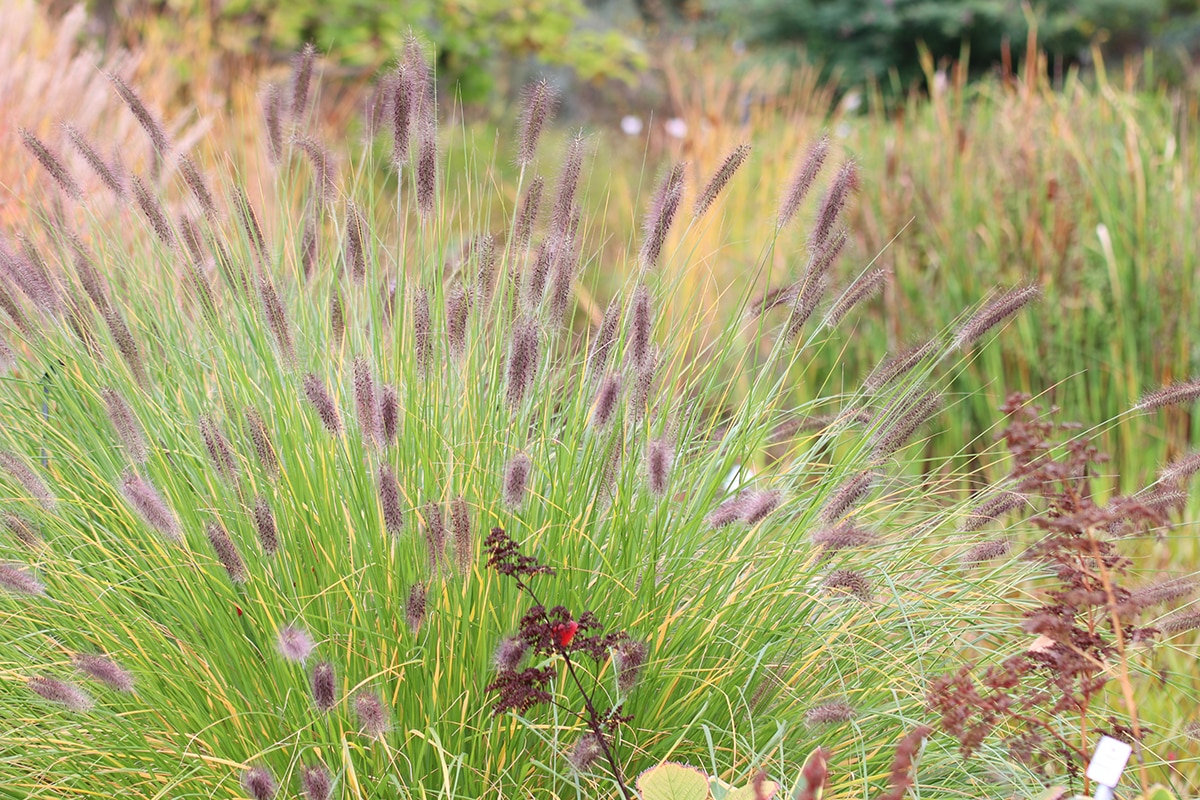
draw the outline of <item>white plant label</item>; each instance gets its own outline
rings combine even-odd
[[[1131,746],[1108,736],[1103,736],[1099,742],[1086,772],[1088,778],[1104,786],[1112,788],[1116,786],[1132,752]]]

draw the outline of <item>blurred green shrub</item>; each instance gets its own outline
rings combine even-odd
[[[1092,42],[1109,42],[1120,52],[1139,48],[1181,21],[1198,15],[1195,0],[1044,0],[1028,4],[1013,0],[708,0],[718,20],[739,25],[743,36],[765,44],[803,43],[809,57],[818,59],[852,83],[873,79],[888,87],[893,67],[901,89],[921,78],[919,42],[929,49],[935,60],[959,58],[965,44],[970,49],[972,69],[982,72],[1001,60],[1005,39],[1012,43],[1015,52],[1023,52],[1031,20],[1036,22],[1039,45],[1051,56],[1074,61]]]
[[[615,27],[583,0],[405,0],[231,0],[217,5],[201,0],[171,0],[167,4],[145,0],[92,0],[92,12],[100,19],[131,18],[183,31],[185,21],[208,23],[217,47],[231,53],[293,52],[309,41],[330,57],[343,64],[375,68],[401,49],[410,27],[425,31],[438,54],[438,73],[458,87],[467,102],[484,100],[493,89],[500,59],[535,57],[545,65],[569,67],[583,80],[615,79],[628,82],[647,62],[641,42]]]

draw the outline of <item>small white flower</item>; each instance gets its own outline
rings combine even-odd
[[[621,130],[627,135],[632,136],[640,134],[643,129],[643,122],[638,116],[632,115],[627,115],[622,118],[620,124]]]
[[[684,138],[688,132],[688,127],[686,122],[682,118],[674,117],[667,120],[664,124],[664,129],[668,136],[678,139]]]

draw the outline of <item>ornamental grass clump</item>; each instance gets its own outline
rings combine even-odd
[[[125,152],[134,200],[91,159],[61,162],[59,141],[28,141],[33,158],[47,173],[39,227],[19,233],[40,253],[48,288],[17,277],[40,272],[25,248],[5,248],[0,335],[11,365],[0,386],[0,506],[16,521],[0,541],[0,753],[0,786],[20,796],[489,797],[600,797],[629,792],[628,777],[666,757],[701,762],[742,783],[763,772],[801,786],[795,754],[826,748],[834,792],[885,792],[895,742],[927,712],[921,686],[950,667],[992,598],[1008,594],[1029,569],[1021,565],[964,581],[953,554],[984,537],[958,525],[978,502],[955,502],[909,443],[937,419],[956,355],[1031,295],[1003,295],[957,330],[938,331],[918,356],[906,351],[867,383],[806,397],[792,381],[811,354],[852,335],[856,309],[888,275],[879,265],[843,265],[843,211],[867,177],[846,161],[811,205],[834,146],[816,142],[765,228],[755,282],[790,288],[751,309],[751,283],[728,287],[739,308],[704,346],[690,323],[658,312],[694,256],[695,233],[720,222],[722,194],[751,154],[737,147],[711,180],[670,164],[623,259],[602,259],[582,200],[594,174],[592,138],[554,136],[550,86],[531,88],[507,185],[500,169],[439,133],[436,87],[423,46],[413,38],[381,88],[392,128],[346,154],[327,152],[307,110],[319,85],[312,51],[298,56],[292,82],[263,91],[264,147],[277,171],[266,187],[177,151],[154,111],[120,78],[112,84],[149,137],[143,152]],[[1000,749],[981,766],[928,742],[915,779],[924,787],[979,793],[1012,770]],[[554,569],[541,613],[525,608],[522,586],[486,568],[481,532],[500,529],[521,545],[516,564]],[[593,307],[579,301],[599,272],[626,276],[614,297]],[[587,656],[558,671],[578,632]]]

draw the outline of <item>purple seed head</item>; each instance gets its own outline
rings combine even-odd
[[[214,419],[207,415],[202,415],[199,419],[199,426],[209,458],[220,475],[232,484],[236,484],[238,475],[236,457],[230,443]]]
[[[231,582],[235,584],[245,583],[248,579],[248,573],[239,552],[223,525],[218,520],[210,520],[206,525],[206,534],[216,556],[226,571]]]
[[[981,542],[961,554],[959,558],[960,562],[966,565],[976,564],[1003,557],[1008,554],[1011,549],[1011,542],[1006,539],[999,539]]]
[[[447,344],[449,351],[454,358],[458,359],[464,355],[466,346],[466,332],[470,307],[470,299],[464,288],[456,283],[448,292],[445,303],[446,307],[446,322]]]
[[[593,376],[598,376],[606,370],[612,350],[616,343],[621,314],[621,305],[618,298],[613,298],[606,310],[600,326],[592,342],[589,357],[589,373]]]
[[[124,199],[126,195],[126,188],[121,177],[106,161],[103,157],[75,126],[68,124],[63,124],[63,129],[72,145],[84,159],[106,187],[120,199]]]
[[[122,396],[113,389],[104,388],[100,391],[110,422],[122,443],[129,458],[136,463],[144,463],[147,457],[147,450],[143,432],[132,411]]]
[[[986,332],[1017,312],[1040,296],[1040,290],[1034,285],[1016,287],[996,297],[978,310],[956,332],[952,345],[953,349],[962,349],[973,343],[983,336]],[[1197,390],[1200,392],[1200,383]]]
[[[471,252],[476,262],[476,287],[482,297],[486,298],[490,296],[494,288],[496,269],[495,237],[490,234],[483,234],[475,238],[472,243]]]
[[[234,188],[234,205],[240,223],[250,242],[254,256],[258,259],[259,264],[265,267],[270,261],[268,249],[264,235],[256,213],[248,197],[240,186]]]
[[[556,196],[551,218],[551,229],[554,234],[566,235],[569,230],[582,168],[583,153],[585,140],[580,132],[571,140],[564,155],[558,180]]]
[[[652,493],[657,496],[663,496],[666,492],[669,480],[674,454],[670,442],[664,438],[651,440],[647,445],[646,456],[646,468],[648,485]]]
[[[833,231],[850,196],[857,190],[859,183],[857,168],[853,161],[847,161],[841,166],[827,190],[819,208],[814,226],[809,239],[809,248],[814,253],[818,253],[825,245]]]
[[[149,380],[139,348],[122,316],[115,307],[109,306],[103,310],[105,322],[116,346],[136,382],[145,389],[149,384]]]
[[[94,707],[94,702],[90,696],[75,684],[43,675],[30,677],[27,682],[28,688],[45,699],[63,706],[72,711],[83,712],[90,710]]]
[[[63,308],[56,281],[49,267],[34,243],[28,236],[18,234],[22,256],[11,255],[11,259],[7,259],[0,253],[0,264],[7,260],[9,274],[19,287],[42,312],[53,316]],[[0,251],[5,249],[0,244]]]
[[[438,154],[436,121],[424,120],[419,127],[416,169],[416,190],[418,211],[423,219],[428,219],[433,213],[436,203]]]
[[[849,521],[845,521],[835,526],[823,528],[811,534],[811,540],[813,544],[821,548],[822,557],[826,557],[832,553],[847,549],[877,544],[880,540],[878,534],[867,528],[855,524]]]
[[[330,319],[331,341],[336,344],[340,344],[344,339],[346,328],[344,305],[339,292],[335,287],[330,296],[330,310],[329,315]]]
[[[392,534],[397,534],[403,529],[404,521],[401,504],[399,486],[395,473],[389,464],[380,464],[378,478],[378,489],[386,531]]]
[[[612,652],[613,663],[616,670],[619,692],[626,693],[631,690],[636,683],[646,662],[648,655],[648,647],[645,642],[631,639],[624,639]]]
[[[107,284],[96,268],[85,244],[78,237],[71,236],[71,242],[73,253],[72,265],[81,286],[97,310],[102,312],[108,307]]]
[[[715,530],[726,526],[743,518],[746,507],[747,496],[744,492],[724,502],[711,512],[706,519],[707,524]]]
[[[870,491],[879,475],[873,471],[867,470],[858,473],[845,480],[837,489],[822,508],[818,516],[820,522],[829,525],[837,521],[852,507],[864,498]]]
[[[295,362],[296,357],[291,330],[284,305],[268,275],[264,272],[260,274],[257,282],[262,306],[268,325],[281,356],[286,363],[291,364]]]
[[[314,187],[314,193],[320,202],[327,205],[333,203],[337,195],[336,179],[337,173],[337,167],[333,155],[328,148],[312,136],[302,136],[293,139],[293,143],[303,152],[311,165]]]
[[[254,512],[255,522],[257,535],[264,552],[268,556],[274,556],[279,550],[278,533],[273,513],[265,497],[260,495],[256,497]]]
[[[529,476],[531,471],[531,460],[523,453],[518,453],[508,461],[505,467],[503,479],[503,501],[508,508],[516,509],[523,505]]]
[[[213,196],[201,171],[192,159],[184,156],[180,161],[180,169],[185,182],[200,206],[205,217],[212,222],[217,218],[217,210]]]
[[[3,517],[5,526],[20,543],[24,547],[28,549],[39,549],[44,543],[40,533],[35,524],[24,517],[12,512],[4,512]]]
[[[429,296],[428,292],[423,286],[414,290],[413,299],[414,348],[418,368],[424,374],[428,374],[433,364],[433,338]]]
[[[321,711],[330,711],[336,703],[336,686],[335,673],[332,665],[327,662],[318,662],[313,668],[311,675],[311,688],[314,704]]]
[[[823,276],[817,280],[808,282],[797,292],[787,321],[785,325],[784,340],[790,343],[796,341],[805,324],[815,311],[820,302],[828,284],[827,277]]]
[[[801,204],[810,190],[827,158],[829,150],[829,138],[823,135],[810,146],[804,157],[800,162],[780,202],[777,218],[777,227],[783,227],[794,218]]]
[[[105,656],[94,654],[78,653],[72,658],[72,663],[76,670],[87,675],[93,679],[101,682],[115,690],[128,693],[133,691],[134,681],[132,674],[109,658]]]
[[[682,200],[684,186],[685,168],[684,163],[676,163],[664,177],[654,195],[643,225],[643,243],[639,258],[642,269],[651,269],[657,266],[670,228]]]
[[[1009,512],[1021,507],[1027,503],[1025,496],[1017,492],[1003,491],[969,511],[966,518],[960,525],[959,529],[964,532],[977,531],[981,529],[990,522]]]
[[[114,87],[139,123],[148,135],[156,153],[160,158],[166,156],[171,151],[171,144],[165,128],[157,116],[147,108],[136,91],[131,88],[120,76],[110,72],[108,76]]]
[[[40,476],[17,454],[6,450],[0,450],[0,467],[19,483],[35,499],[47,510],[53,510],[56,506],[56,501],[49,488]]]
[[[1200,398],[1200,378],[1190,379],[1168,385],[1144,395],[1134,407],[1137,410],[1146,411],[1158,409],[1171,405],[1180,405],[1193,403]]]
[[[918,428],[938,412],[942,406],[942,397],[936,394],[929,394],[910,401],[904,406],[898,409],[899,413],[894,419],[887,422],[874,435],[875,446],[872,455],[874,459],[881,459],[890,455],[906,443]]]
[[[176,542],[181,541],[181,531],[175,515],[152,484],[147,480],[131,471],[127,471],[122,475],[121,490],[128,502],[150,527],[165,537]]]
[[[507,399],[510,408],[516,409],[520,407],[529,390],[533,386],[538,366],[539,354],[539,335],[536,323],[531,320],[522,320],[513,325],[511,333],[506,373]]]
[[[864,602],[869,602],[872,598],[872,586],[870,580],[861,573],[850,569],[837,569],[829,574],[822,583],[822,587],[832,594],[839,595],[848,595]]]
[[[398,437],[399,423],[399,402],[397,389],[389,384],[384,384],[380,396],[380,418],[385,444],[389,446],[396,443]]]
[[[751,149],[749,144],[741,144],[725,157],[721,165],[697,198],[694,207],[694,217],[700,217],[707,211],[738,170],[748,157]]]
[[[544,78],[527,86],[523,90],[517,137],[517,163],[523,167],[529,164],[535,157],[539,140],[546,125],[552,120],[558,105],[557,92],[549,85]]]
[[[469,569],[474,556],[474,545],[471,535],[471,527],[469,509],[464,498],[458,495],[451,503],[451,528],[453,532],[455,554],[458,568],[460,572],[465,572]]]
[[[514,636],[502,639],[494,655],[494,665],[497,671],[504,672],[516,672],[527,650],[527,645],[521,638]]]
[[[429,557],[430,568],[439,568],[445,559],[446,533],[441,508],[439,504],[431,502],[424,507],[425,527],[425,536]]]
[[[260,415],[253,408],[247,407],[244,411],[245,423],[258,459],[263,468],[272,479],[278,476],[280,472],[280,465],[267,427]]]
[[[45,595],[45,586],[34,578],[23,566],[15,564],[0,562],[0,588],[10,593],[36,597]]]
[[[309,95],[316,52],[315,46],[311,42],[305,44],[301,50],[293,59],[293,66],[289,110],[290,117],[295,121],[300,122],[307,113]]]
[[[840,701],[833,701],[810,708],[805,713],[805,719],[808,724],[813,726],[845,723],[851,721],[857,717],[857,711],[847,703]]]
[[[649,353],[653,325],[651,305],[649,293],[645,286],[639,286],[634,294],[632,306],[632,316],[629,334],[629,356],[634,366],[639,367],[644,364]]]
[[[913,369],[923,361],[933,355],[936,350],[936,343],[932,340],[922,344],[908,349],[879,363],[863,383],[863,390],[869,392],[876,392],[898,379]]]
[[[1173,578],[1161,581],[1139,588],[1131,593],[1129,602],[1140,609],[1190,598],[1197,590],[1198,586],[1195,579],[1185,577],[1183,578]]]
[[[300,249],[301,273],[306,281],[311,279],[317,267],[317,231],[316,224],[313,214],[307,214],[305,220]]]
[[[546,285],[551,269],[553,257],[552,249],[548,241],[543,241],[536,249],[533,256],[533,267],[530,271],[526,297],[526,303],[531,310],[536,308],[540,303],[544,295]]]
[[[514,230],[514,244],[519,248],[524,248],[529,244],[539,211],[544,188],[544,180],[540,175],[534,177],[526,191],[518,211],[516,224]]]
[[[328,432],[336,436],[340,435],[342,431],[342,425],[341,418],[336,405],[324,384],[315,374],[309,373],[304,376],[303,383],[303,390],[307,399],[316,411],[323,425]]]
[[[277,649],[281,656],[288,660],[302,663],[310,657],[316,646],[309,633],[302,628],[296,625],[289,624],[280,629],[277,636]]]
[[[366,245],[368,236],[366,221],[361,212],[353,202],[347,204],[345,226],[346,224],[345,245],[345,265],[355,283],[360,284],[365,281],[366,273]]]
[[[273,165],[277,165],[282,161],[284,140],[283,131],[283,121],[284,101],[282,89],[277,83],[270,83],[263,90],[261,101],[270,161]]]
[[[78,184],[57,155],[53,152],[29,130],[21,128],[20,132],[24,145],[34,156],[48,173],[69,197],[76,201],[81,201],[84,195]]]
[[[883,285],[887,282],[890,273],[887,269],[877,268],[865,272],[849,285],[828,311],[823,321],[825,327],[835,327],[856,305],[882,290]]]
[[[587,772],[603,755],[603,748],[597,735],[592,731],[581,736],[567,755],[568,762],[579,772]]]
[[[1200,451],[1196,451],[1173,461],[1163,468],[1159,475],[1160,481],[1167,484],[1180,484],[1191,479],[1200,469]]]
[[[302,766],[301,773],[301,781],[305,800],[327,800],[331,795],[331,777],[329,771],[321,764]]]
[[[371,368],[365,356],[358,355],[353,362],[353,376],[356,411],[362,436],[369,444],[380,440],[379,406],[376,399],[375,383]]]
[[[746,494],[742,511],[742,520],[749,525],[754,525],[764,519],[777,508],[782,499],[781,494],[773,489],[766,491],[751,491]]]
[[[621,377],[617,374],[609,374],[602,382],[596,394],[593,410],[592,423],[597,428],[605,428],[613,419],[615,409],[617,408],[622,386]]]
[[[406,621],[410,629],[414,634],[418,632],[424,620],[426,609],[426,589],[423,583],[418,582],[411,587],[406,604]]]
[[[242,784],[248,795],[254,800],[273,800],[277,792],[277,784],[271,773],[265,767],[253,767],[245,772],[242,777]]]
[[[354,706],[360,729],[367,736],[373,738],[381,738],[388,730],[388,721],[386,711],[383,703],[378,694],[370,690],[363,690],[356,696]]]

